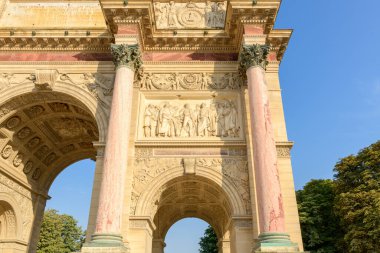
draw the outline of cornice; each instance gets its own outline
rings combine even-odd
[[[109,46],[114,40],[112,36],[106,33],[91,35],[86,35],[86,31],[81,32],[77,31],[72,35],[69,31],[67,36],[64,35],[65,31],[55,31],[51,33],[35,31],[29,31],[31,32],[24,31],[0,30],[0,51],[73,51],[102,52],[109,52]],[[56,36],[59,32],[60,36]]]

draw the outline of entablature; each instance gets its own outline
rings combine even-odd
[[[0,29],[0,51],[71,51],[108,52],[110,43],[120,43],[125,40],[130,41],[130,37],[136,37],[144,52],[185,52],[231,54],[238,54],[242,44],[248,39],[256,42],[270,44],[272,53],[272,60],[281,61],[291,34],[291,30],[272,30],[281,1],[277,0],[259,0],[255,5],[251,0],[209,1],[166,1],[142,0],[117,1],[101,0],[100,4],[90,1],[69,1],[59,2],[54,0],[28,1],[17,0],[7,3],[0,17],[3,25]],[[25,18],[18,19],[18,15],[28,10],[29,23]],[[59,12],[59,16],[52,18],[55,14]],[[169,15],[173,20],[169,23]]]

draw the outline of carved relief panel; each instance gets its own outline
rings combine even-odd
[[[206,28],[211,29],[220,29],[224,28],[226,15],[227,1],[222,1],[216,2],[206,1],[202,3],[195,3],[191,2],[187,3],[175,3],[173,0],[168,3],[155,2],[154,7],[156,25],[157,29],[186,29],[195,28],[202,29]]]
[[[178,72],[158,73],[147,72],[141,77],[140,86],[141,90],[234,90],[239,89],[242,85],[242,81],[238,73],[209,73],[205,72],[201,73],[182,73]]]
[[[143,140],[161,140],[184,139],[202,140],[206,139],[219,140],[244,140],[244,135],[242,129],[242,112],[241,108],[240,97],[238,93],[229,93],[224,95],[212,96],[205,96],[205,94],[196,94],[192,93],[191,95],[175,95],[163,97],[157,94],[147,94],[147,96],[142,95],[139,116],[138,139]]]

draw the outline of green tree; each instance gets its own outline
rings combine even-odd
[[[40,239],[37,245],[37,253],[70,253],[75,251],[79,251],[81,246],[84,235],[84,233],[81,228],[77,225],[77,221],[71,216],[63,214],[59,214],[57,210],[50,209],[50,210],[45,211],[40,233]]]
[[[204,236],[200,239],[199,246],[200,244],[200,248],[199,252],[202,253],[218,253],[218,246],[217,248],[218,239],[214,229],[210,226],[209,225],[205,231]]]
[[[340,219],[341,225],[344,231],[344,239],[341,248],[342,252],[363,253],[378,253],[380,249],[380,141],[379,141],[362,150],[356,155],[352,155],[340,160],[335,167],[335,189],[336,195],[335,206],[335,211]]]
[[[302,230],[302,237],[305,249],[313,253],[330,253],[339,252],[336,248],[336,242],[337,238],[341,237],[341,233],[338,219],[335,215],[333,210],[335,194],[334,193],[333,180],[312,180],[306,184],[303,189],[296,192],[301,226]]]

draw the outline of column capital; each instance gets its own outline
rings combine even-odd
[[[252,45],[243,45],[242,49],[239,56],[239,66],[240,70],[245,72],[248,68],[253,67],[257,67],[257,66],[262,68],[265,69],[267,64],[268,64],[267,57],[269,53],[269,46],[267,45],[263,45],[256,44]]]
[[[125,66],[129,68],[133,71],[137,71],[142,65],[141,53],[138,45],[136,44],[132,45],[124,44],[111,44],[111,52],[113,57],[113,61],[115,65],[116,69],[122,66]]]

